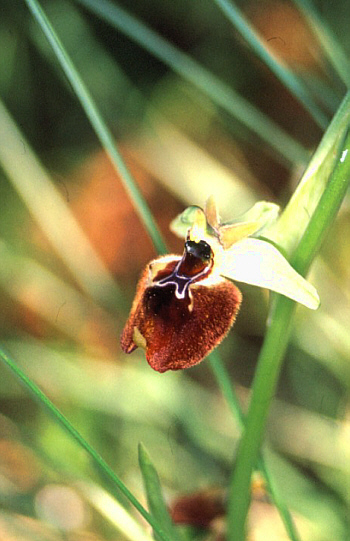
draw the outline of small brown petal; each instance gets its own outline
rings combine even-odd
[[[207,489],[195,493],[182,496],[173,503],[170,509],[171,517],[175,524],[187,524],[203,528],[209,528],[212,521],[218,517],[225,515],[225,495],[223,490],[217,489]]]
[[[234,322],[241,302],[241,293],[233,283],[221,277],[214,285],[202,285],[198,282],[190,285],[190,295],[180,299],[175,294],[175,286],[170,284],[165,287],[154,286],[148,287],[149,267],[147,266],[139,282],[135,298],[130,315],[121,337],[121,347],[127,353],[132,352],[138,345],[142,345],[140,337],[144,339],[146,346],[146,358],[151,367],[159,372],[188,368],[200,362],[212,349],[218,345],[225,336]],[[178,262],[178,258],[174,263],[174,267]]]

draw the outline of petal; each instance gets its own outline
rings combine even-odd
[[[222,245],[225,250],[229,249],[232,245],[241,240],[251,235],[261,228],[260,224],[257,220],[252,222],[243,222],[231,225],[227,225],[220,227],[219,237]]]
[[[210,196],[207,200],[206,202],[205,209],[205,213],[206,219],[209,225],[215,230],[219,227],[219,224],[220,220],[216,202],[214,196]]]
[[[260,233],[271,225],[278,217],[280,207],[276,204],[264,201],[259,201],[250,208],[247,212],[240,216],[238,220],[233,223],[228,223],[220,227],[220,241],[225,249],[230,249],[233,244],[246,237],[250,236],[259,231]]]
[[[225,515],[226,507],[225,503],[226,499],[224,489],[213,489],[207,488],[197,492],[180,496],[171,506],[170,511],[172,519],[175,524],[187,524],[201,528],[209,528],[212,521],[217,518]]]
[[[319,298],[316,289],[294,270],[278,250],[270,243],[257,239],[249,238],[238,242],[229,250],[225,252],[220,270],[220,274],[235,281],[243,282],[261,287],[267,288],[271,290],[284,295],[312,309],[316,309],[319,305]]]

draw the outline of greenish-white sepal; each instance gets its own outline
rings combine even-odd
[[[204,211],[200,207],[192,206],[187,208],[173,220],[170,224],[170,230],[180,238],[186,238],[189,227],[190,228],[196,223],[201,222],[205,228],[206,222]]]
[[[230,250],[225,251],[223,256],[220,270],[220,274],[234,281],[242,282],[261,287],[266,288],[272,291],[282,294],[311,309],[317,309],[319,305],[319,298],[316,289],[294,270],[278,250],[270,243],[258,239],[250,238],[246,238],[234,244]]]
[[[264,201],[259,201],[252,206],[249,210],[239,217],[239,222],[259,222],[259,233],[262,229],[266,229],[274,223],[275,223],[279,215],[280,209],[279,205],[270,202]]]

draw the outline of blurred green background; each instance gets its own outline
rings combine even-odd
[[[225,489],[240,433],[220,392],[207,362],[182,373],[153,373],[139,349],[128,358],[119,348],[119,337],[132,301],[138,275],[156,253],[120,180],[102,149],[79,103],[39,27],[23,1],[1,0],[0,37],[0,195],[0,325],[2,341],[24,371],[41,387],[141,500],[145,501],[137,457],[137,442],[143,441],[157,467],[168,503],[196,490]],[[197,64],[189,66],[199,82],[203,66],[218,102],[129,37],[96,15],[93,2],[50,0],[42,5],[116,140],[172,251],[181,252],[183,243],[168,231],[169,222],[189,204],[203,205],[208,195],[215,194],[224,219],[230,219],[246,211],[256,201],[263,198],[286,205],[324,130],[257,57],[212,0],[198,2],[153,0],[113,2],[134,17],[134,31],[142,39],[136,20],[146,25]],[[350,497],[350,420],[349,411],[350,357],[349,323],[350,319],[350,213],[346,200],[309,278],[319,291],[322,307],[315,313],[299,307],[277,395],[271,411],[267,434],[267,458],[281,493],[296,516],[303,541],[347,540]],[[1,365],[0,406],[0,540],[16,539],[99,540],[137,539],[112,505],[89,459]],[[272,50],[298,75],[329,122],[347,90],[337,70],[294,1],[249,1],[235,2]],[[264,333],[268,304],[268,293],[242,285],[244,303],[236,325],[220,349],[244,407],[247,403],[256,361]],[[314,1],[321,20],[348,57],[350,50],[348,2]],[[284,539],[286,534],[263,497],[257,496],[250,520],[251,539]],[[218,80],[240,98],[251,113],[243,120],[219,102],[224,93]],[[202,535],[208,539],[217,539],[223,525],[218,522]],[[271,140],[269,129],[287,136]],[[263,134],[256,132],[259,118]]]

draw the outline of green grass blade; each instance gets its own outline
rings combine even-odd
[[[284,525],[285,529],[290,541],[301,541],[293,518],[289,509],[285,503],[285,500],[276,486],[268,468],[267,468],[265,460],[262,453],[258,463],[258,467],[265,481],[267,489],[272,501],[279,513]]]
[[[211,369],[217,381],[219,387],[234,417],[238,424],[240,430],[244,429],[245,419],[229,375],[223,362],[220,353],[215,350],[208,357],[210,363]]]
[[[108,481],[108,486],[111,487],[110,492],[117,497],[122,493],[138,511],[152,527],[162,541],[171,541],[171,539],[157,522],[146,510],[104,460],[89,444],[83,437],[71,424],[65,416],[60,411],[40,389],[20,368],[6,352],[3,347],[0,347],[0,358],[4,364],[8,367],[37,400],[40,404],[68,434],[72,439],[76,440],[80,447],[85,450],[92,459],[104,479]]]
[[[149,508],[152,515],[162,527],[163,529],[173,541],[184,541],[182,537],[173,524],[163,497],[162,491],[158,474],[150,458],[149,454],[141,442],[139,445],[139,462],[146,491]],[[156,539],[159,539],[157,535],[156,533]]]
[[[45,14],[36,0],[24,0],[49,42],[62,68],[70,83],[102,145],[108,154],[114,166],[119,173],[126,189],[146,229],[158,251],[161,253],[166,253],[165,245],[148,206],[130,173],[118,149],[111,133],[104,122],[95,103],[59,39]]]
[[[262,141],[289,162],[305,163],[307,159],[307,154],[303,147],[266,116],[228,86],[187,55],[178,49],[123,9],[107,0],[76,0],[81,4],[123,33],[168,66],[179,75],[197,87],[215,103],[260,137]]]
[[[246,420],[243,413],[231,382],[230,377],[227,371],[219,353],[215,349],[209,357],[211,368],[217,381],[219,387],[226,400],[229,407],[241,430],[244,430]],[[289,510],[280,494],[276,488],[270,473],[265,463],[264,457],[261,455],[258,460],[257,466],[265,480],[267,489],[275,506],[279,513],[291,541],[300,541],[293,519]]]
[[[310,0],[293,0],[303,14],[309,25],[321,44],[325,55],[329,60],[334,69],[347,88],[350,89],[350,64],[349,59],[339,42],[336,36],[325,22],[325,20],[318,14]]]
[[[232,476],[230,491],[228,521],[228,538],[233,541],[245,541],[245,524],[250,502],[250,481],[252,472],[258,458],[265,428],[269,407],[275,391],[283,358],[287,347],[295,305],[291,300],[277,295],[270,316],[270,322],[259,357],[258,364],[252,388],[252,395],[247,417],[246,427],[238,449],[236,466]],[[335,167],[327,185],[305,232],[291,260],[292,265],[300,274],[305,275],[340,207],[350,183],[350,132],[347,131],[345,141],[335,160]]]
[[[328,124],[328,119],[324,113],[315,103],[308,90],[295,74],[273,53],[269,49],[268,47],[240,11],[234,4],[233,1],[223,0],[214,0],[214,1],[250,46],[254,52],[269,68],[274,74],[306,109],[314,120],[321,128],[325,129]]]

